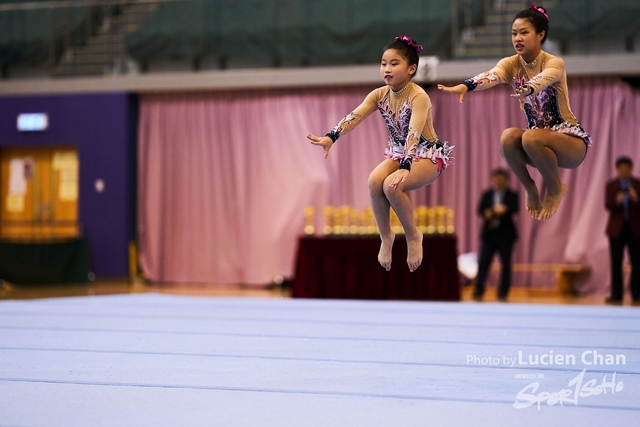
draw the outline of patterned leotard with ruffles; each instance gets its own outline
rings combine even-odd
[[[590,136],[581,126],[572,112],[569,103],[566,72],[563,59],[542,51],[537,59],[528,64],[517,54],[500,60],[494,68],[465,81],[464,83],[470,91],[487,89],[501,83],[511,84],[512,88],[517,88],[528,85],[533,89],[532,93],[523,100],[523,107],[527,120],[529,129],[549,129],[577,137],[582,139],[588,147],[593,143]]]
[[[363,120],[377,109],[381,113],[389,132],[388,146],[385,152],[385,157],[400,161],[400,168],[410,169],[413,162],[422,159],[429,159],[438,166],[441,171],[451,164],[453,146],[449,146],[447,142],[441,142],[438,138],[433,127],[432,118],[432,104],[426,92],[419,86],[410,81],[405,87],[397,92],[393,92],[390,87],[386,86],[376,89],[369,93],[361,105],[341,120],[330,132],[335,139],[351,131]]]

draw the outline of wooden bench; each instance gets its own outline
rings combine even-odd
[[[538,264],[516,263],[512,265],[512,272],[556,272],[556,292],[565,295],[575,295],[575,290],[573,286],[573,282],[578,273],[588,272],[590,268],[581,264],[574,263],[554,264]],[[499,271],[501,267],[499,263],[493,263],[490,271]]]

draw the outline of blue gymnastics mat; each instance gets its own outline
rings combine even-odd
[[[639,425],[640,413],[640,309],[629,307],[327,300],[185,297],[154,294],[123,295],[0,302],[0,427],[92,426],[462,426]]]

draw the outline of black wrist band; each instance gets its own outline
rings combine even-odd
[[[477,86],[477,84],[472,81],[474,80],[470,79],[466,79],[468,80],[464,80],[462,84],[463,84],[467,87],[468,91],[473,91]]]
[[[400,163],[399,169],[402,169],[410,171],[411,169],[412,162],[411,161],[406,159],[402,159],[400,162]]]
[[[328,132],[325,136],[330,138],[334,144],[336,142],[340,135],[336,132],[332,130],[333,131]]]
[[[529,89],[529,91],[527,95],[525,96],[529,96],[533,94],[534,92],[534,87],[529,84],[527,84],[527,86]]]

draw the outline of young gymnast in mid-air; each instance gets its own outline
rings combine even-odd
[[[528,122],[528,129],[510,128],[503,131],[501,138],[501,154],[526,190],[526,210],[536,219],[545,220],[551,217],[556,211],[568,188],[559,178],[558,168],[574,169],[583,162],[592,138],[584,130],[570,109],[564,61],[560,58],[543,51],[541,46],[547,36],[549,24],[547,11],[542,7],[531,5],[529,9],[519,12],[513,20],[511,34],[516,54],[500,60],[494,68],[452,87],[437,85],[440,90],[458,94],[461,103],[467,91],[487,89],[501,83],[507,83],[513,86],[514,92],[511,96],[519,100]],[[543,204],[540,198],[538,188],[528,172],[527,164],[537,168],[543,177],[547,190]]]
[[[393,242],[395,237],[390,225],[390,207],[396,212],[405,232],[408,250],[407,263],[410,271],[415,271],[422,263],[422,233],[415,225],[413,206],[407,192],[418,189],[433,183],[450,163],[452,147],[438,139],[432,124],[432,107],[430,99],[422,88],[411,81],[418,68],[418,54],[422,48],[412,38],[402,35],[384,47],[380,68],[381,75],[386,85],[370,92],[361,104],[344,118],[325,136],[306,135],[312,144],[323,147],[325,159],[337,139],[355,128],[359,123],[376,110],[380,111],[389,131],[389,139],[384,160],[370,173],[368,185],[372,208],[382,241],[377,261],[388,271],[391,267]]]

